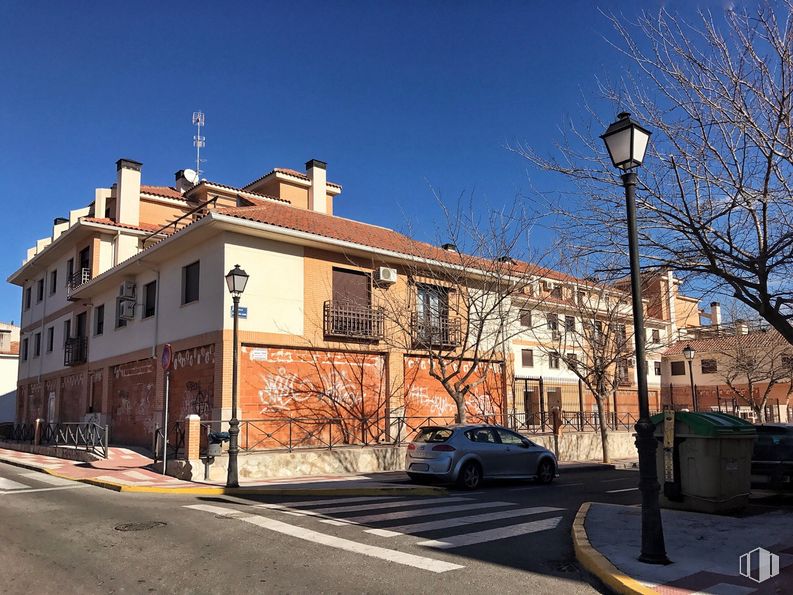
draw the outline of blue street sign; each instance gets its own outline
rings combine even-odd
[[[247,307],[239,306],[238,311],[238,315],[240,319],[247,319],[247,315],[248,311]],[[233,304],[230,308],[230,317],[234,318],[233,317],[234,313],[234,309]]]

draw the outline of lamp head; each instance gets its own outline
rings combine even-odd
[[[229,291],[233,296],[238,297],[244,292],[249,276],[238,264],[233,269],[229,271],[225,277]]]
[[[628,112],[621,112],[617,117],[616,121],[610,125],[601,137],[603,139],[614,167],[625,170],[640,166],[643,161],[651,133],[633,120]]]

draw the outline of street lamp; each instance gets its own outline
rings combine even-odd
[[[683,354],[688,362],[688,366],[689,370],[692,400],[692,404],[694,411],[698,411],[698,405],[696,392],[694,383],[692,363],[696,353],[694,349],[688,343],[684,349],[683,347]]]
[[[240,296],[244,291],[249,275],[236,264],[234,268],[228,272],[225,279],[233,300],[233,355],[232,386],[232,417],[229,423],[229,457],[226,487],[239,487],[238,474],[238,446],[239,422],[237,414],[238,388],[238,320]]]
[[[638,179],[634,169],[642,164],[651,133],[632,120],[629,113],[622,111],[601,137],[604,141],[614,167],[624,171],[621,177],[625,189],[627,214],[634,332],[640,417],[635,426],[640,478],[639,483],[642,499],[642,539],[640,561],[652,564],[669,564],[666,554],[659,502],[659,485],[656,473],[656,452],[657,444],[654,434],[655,427],[650,418],[646,371],[647,365],[645,357],[645,336],[636,220],[635,189]]]

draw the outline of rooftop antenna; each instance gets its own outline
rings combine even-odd
[[[201,163],[205,161],[200,158],[200,151],[202,147],[205,147],[206,142],[206,138],[201,135],[201,129],[205,124],[205,114],[199,110],[192,113],[192,122],[197,128],[197,133],[194,137],[193,144],[196,148],[196,178],[197,182],[203,172],[200,167]]]

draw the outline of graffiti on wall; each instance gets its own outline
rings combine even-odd
[[[457,411],[456,404],[441,383],[430,375],[430,361],[427,357],[405,356],[404,362],[406,390],[405,403],[405,415],[409,417],[454,417]],[[473,373],[468,381],[473,387],[466,397],[466,410],[469,421],[490,420],[501,415],[503,398],[501,363],[482,363]],[[463,363],[460,367],[460,374],[467,374],[471,369],[473,364]]]
[[[215,353],[214,344],[193,348],[181,351],[175,353],[173,361],[173,369],[177,370],[181,368],[188,368],[203,365],[214,364],[215,360]]]
[[[151,442],[151,437],[156,423],[154,417],[155,393],[155,370],[153,360],[140,360],[112,367],[111,370],[112,419],[111,422],[114,441],[122,443],[148,446]]]
[[[181,421],[187,416],[193,414],[197,415],[204,419],[211,419],[212,413],[214,392],[215,344],[210,344],[179,351],[174,354],[173,369],[171,373],[169,414],[173,421]]]

